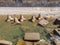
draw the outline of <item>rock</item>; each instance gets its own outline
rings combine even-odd
[[[23,17],[25,16],[20,15],[20,19],[18,19],[22,22],[26,20],[27,19]]]
[[[21,24],[20,23],[17,18],[14,18],[14,22],[17,24]]]
[[[12,18],[9,14],[7,17],[7,22],[12,21],[15,19],[13,18]]]
[[[33,22],[37,21],[36,20],[35,16],[32,16],[31,21]]]

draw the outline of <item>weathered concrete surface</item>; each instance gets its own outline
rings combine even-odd
[[[60,16],[60,7],[0,7],[0,15],[6,15],[10,14],[8,15],[17,14],[37,14],[46,15],[44,14],[48,15],[46,14],[52,15],[56,16],[54,15],[59,16]]]

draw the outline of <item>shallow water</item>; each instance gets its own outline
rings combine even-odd
[[[39,4],[37,0],[37,2],[27,3],[29,2],[24,3],[21,1],[15,1],[12,3],[13,2],[10,3],[6,1],[2,3],[0,3],[0,7],[60,7],[60,2],[59,1],[55,1],[51,2],[43,1],[41,2],[40,0]]]

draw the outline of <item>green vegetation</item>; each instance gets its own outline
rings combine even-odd
[[[56,26],[52,25],[52,23],[54,20],[51,21],[51,22],[47,25],[45,27],[42,27],[37,25],[38,21],[35,22],[35,23],[33,23],[29,21],[28,20],[23,22],[21,22],[21,25],[16,25],[13,22],[5,22],[7,16],[0,16],[0,39],[5,39],[5,40],[8,40],[13,42],[13,45],[15,45],[18,39],[23,39],[23,36],[25,32],[39,32],[40,33],[41,39],[45,39],[47,41],[46,35],[48,34],[45,32],[46,28],[52,28],[53,29],[53,28],[56,28]],[[25,16],[27,19],[30,18],[31,16]],[[19,18],[19,16],[14,16]],[[52,27],[51,27],[52,26]]]

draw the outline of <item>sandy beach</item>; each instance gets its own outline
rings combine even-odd
[[[0,15],[9,15],[18,14],[16,15],[21,14],[41,14],[43,16],[47,15],[47,14],[56,16],[60,16],[60,7],[0,7]]]

